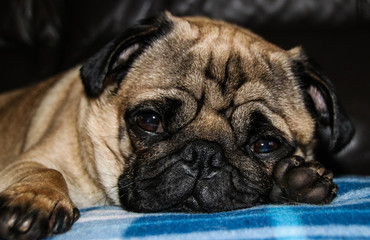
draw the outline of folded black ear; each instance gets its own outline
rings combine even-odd
[[[296,48],[289,51],[293,54],[293,70],[296,74],[302,87],[307,105],[318,124],[321,129],[329,128],[329,150],[334,153],[341,151],[350,141],[354,134],[354,127],[348,116],[339,102],[333,86],[329,79],[323,74],[318,66],[312,61],[308,59],[300,48]]]
[[[110,42],[97,53],[91,57],[85,62],[80,70],[80,74],[86,93],[90,97],[97,97],[103,91],[107,77],[114,77],[113,81],[120,83],[126,74],[134,60],[152,43],[157,39],[169,32],[172,28],[173,23],[170,19],[170,13],[165,12],[141,21],[136,25],[128,29],[122,34]]]

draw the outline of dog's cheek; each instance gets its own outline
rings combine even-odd
[[[81,132],[86,132],[86,139],[82,139],[90,144],[88,149],[82,149],[90,162],[86,161],[89,165],[88,167],[89,172],[94,178],[99,179],[102,187],[107,198],[106,201],[115,204],[119,204],[117,188],[117,180],[123,169],[125,164],[125,160],[128,154],[127,148],[122,148],[121,142],[127,144],[127,141],[120,142],[119,106],[116,106],[120,103],[116,98],[102,94],[101,98],[95,99],[87,99],[86,101],[90,105],[88,109],[81,118]],[[124,139],[125,134],[122,134]]]

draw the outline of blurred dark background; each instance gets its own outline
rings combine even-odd
[[[360,174],[370,174],[370,8],[370,0],[159,0],[155,1],[135,0],[9,0],[0,0],[0,62],[1,92],[31,84],[82,62],[115,36],[139,19],[152,15],[159,11],[166,9],[175,15],[201,15],[224,20],[249,28],[261,35],[266,39],[286,49],[301,45],[306,51],[323,69],[335,85],[340,99],[355,124],[357,132],[353,143],[337,157],[336,161],[332,163],[347,173]]]

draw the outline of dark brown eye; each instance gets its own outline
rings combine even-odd
[[[275,151],[279,149],[280,145],[276,140],[267,138],[261,138],[251,145],[250,147],[252,151],[258,154],[262,154],[269,153]]]
[[[145,131],[158,133],[163,132],[163,127],[161,119],[159,115],[160,114],[158,114],[154,112],[142,112],[144,113],[139,113],[136,118],[136,124]]]

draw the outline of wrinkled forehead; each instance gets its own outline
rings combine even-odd
[[[279,100],[280,96],[277,89],[291,89],[296,88],[297,83],[291,70],[291,62],[288,53],[247,30],[222,22],[212,21],[201,19],[190,19],[189,24],[183,23],[177,28],[175,28],[174,41],[169,40],[172,46],[177,46],[183,50],[174,56],[173,66],[169,75],[178,76],[177,82],[182,88],[191,89],[198,98],[204,97],[211,101],[205,102],[216,104],[213,108],[222,108],[222,105],[229,105],[231,100],[236,104],[255,99],[261,99],[266,98],[274,101]],[[184,41],[177,42],[183,33],[190,37]],[[300,96],[296,95],[290,98],[295,98]]]
[[[169,34],[153,43],[134,63],[123,84],[126,93],[121,95],[127,97],[128,106],[135,105],[151,100],[158,101],[175,98],[189,105],[188,107],[195,110],[206,109],[210,112],[236,112],[237,108],[243,106],[243,113],[257,111],[264,113],[271,113],[269,118],[281,117],[282,126],[302,126],[302,118],[309,119],[299,87],[291,68],[289,53],[265,41],[259,37],[248,31],[226,23],[204,20],[192,19],[188,21],[179,20]],[[297,133],[301,131],[297,129]]]
[[[245,83],[252,83],[265,84],[269,86],[287,84],[294,85],[293,81],[286,81],[282,82],[277,80],[285,79],[291,75],[289,68],[289,58],[285,51],[269,43],[247,30],[226,23],[200,18],[191,18],[186,20],[174,18],[175,26],[169,34],[158,40],[135,62],[132,72],[139,71],[140,79],[132,80],[140,86],[146,85],[149,87],[175,87],[190,89],[199,98],[205,94],[204,90],[212,90],[212,94],[216,93],[213,89],[218,88],[220,94],[225,95],[235,94]]]

